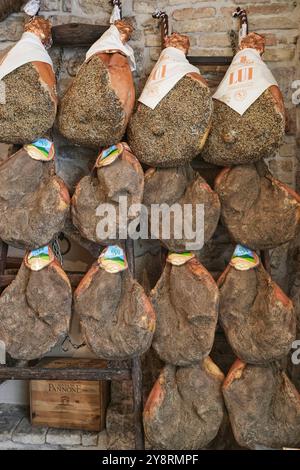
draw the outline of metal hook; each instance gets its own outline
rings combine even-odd
[[[120,18],[122,18],[122,1],[120,0],[112,0],[112,4],[114,8],[117,7],[118,7],[118,8],[120,12]]]

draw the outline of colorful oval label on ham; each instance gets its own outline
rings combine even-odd
[[[166,261],[175,266],[181,266],[185,264],[192,259],[195,258],[195,255],[191,252],[176,253],[170,252],[168,255],[167,259],[168,260]]]
[[[53,262],[54,260],[54,254],[48,245],[44,247],[40,248],[32,251],[26,254],[25,259],[25,265],[32,271],[39,271],[43,269]]]
[[[26,151],[32,159],[36,160],[45,161],[50,161],[54,159],[55,151],[53,142],[47,139],[40,139],[28,145],[25,145],[24,147]]]
[[[125,254],[123,249],[117,246],[109,246],[102,252],[98,260],[100,267],[106,271],[106,272],[114,274],[128,269],[128,264],[126,259]]]
[[[118,144],[110,147],[102,151],[97,159],[95,166],[96,168],[100,168],[111,164],[119,158],[122,154],[124,149],[123,148],[122,144]]]
[[[236,270],[243,271],[249,270],[258,266],[260,262],[258,255],[252,250],[247,247],[241,245],[237,245],[231,259],[230,263],[231,267],[232,265]]]

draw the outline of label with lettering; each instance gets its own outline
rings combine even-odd
[[[190,73],[195,73],[199,74],[199,69],[196,67],[190,64],[183,51],[173,47],[167,47],[162,52],[159,59],[151,73],[143,91],[138,101],[144,104],[153,110],[160,102],[174,87],[184,76]]]
[[[122,154],[124,149],[123,148],[122,144],[118,144],[110,147],[102,151],[97,159],[95,166],[96,168],[100,168],[111,164],[119,158]]]
[[[236,269],[240,271],[245,271],[254,268],[259,265],[260,261],[258,255],[252,250],[247,247],[241,245],[237,245],[231,259],[230,264],[232,266]]]
[[[54,259],[54,255],[52,251],[49,246],[46,246],[32,251],[27,254],[25,258],[25,264],[30,270],[35,271],[39,271],[51,264]]]
[[[241,115],[243,115],[247,110],[262,94],[265,90],[274,85],[278,86],[277,82],[269,69],[262,59],[259,52],[255,49],[251,48],[246,48],[236,54],[225,76],[213,97],[213,98],[223,102]]]
[[[169,252],[167,259],[168,260],[166,261],[175,266],[181,266],[185,264],[192,259],[196,257],[195,256],[192,252],[187,252],[179,253]]]
[[[105,249],[101,254],[98,260],[100,267],[109,273],[117,273],[128,269],[128,264],[125,255],[124,250],[115,244],[114,246],[110,246]]]
[[[54,159],[55,150],[54,149],[54,143],[47,139],[39,139],[31,144],[23,146],[31,158],[35,160],[46,161],[50,161]]]

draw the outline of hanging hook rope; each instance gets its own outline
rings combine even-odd
[[[114,24],[114,22],[122,19],[122,4],[121,0],[112,0],[113,7],[113,11],[110,19],[110,23],[113,24]]]
[[[62,267],[63,265],[63,259],[59,243],[58,236],[55,236],[51,244],[51,247],[55,256],[58,260],[60,263]]]
[[[237,8],[233,14],[231,15],[235,18],[239,18],[240,20],[239,40],[239,45],[241,42],[241,40],[247,36],[249,30],[247,13],[245,9],[240,9],[242,8],[238,7]]]
[[[154,13],[152,15],[153,18],[162,20],[161,21],[161,28],[162,44],[162,48],[164,48],[164,40],[169,34],[169,18],[166,12],[156,9]]]

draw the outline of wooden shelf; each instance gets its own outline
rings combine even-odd
[[[100,38],[103,33],[109,28],[109,26],[97,25],[74,23],[59,25],[52,28],[53,45],[60,47],[89,47]]]
[[[0,379],[3,380],[67,380],[91,381],[112,380],[122,381],[131,379],[131,370],[127,368],[90,369],[88,368],[82,369],[75,368],[55,369],[43,368],[38,366],[32,367],[7,367],[3,365],[0,368]]]
[[[233,56],[189,56],[187,57],[190,63],[197,66],[197,65],[201,66],[202,65],[225,66],[229,66],[233,60]]]

